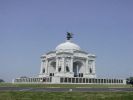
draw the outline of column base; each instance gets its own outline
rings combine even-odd
[[[96,78],[96,74],[94,74],[86,73],[86,75],[85,73],[83,77],[88,78]]]

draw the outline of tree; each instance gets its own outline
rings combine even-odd
[[[4,82],[4,80],[2,79],[0,79],[0,83]]]
[[[125,80],[127,80],[127,84],[131,84],[133,87],[133,77],[130,77]]]

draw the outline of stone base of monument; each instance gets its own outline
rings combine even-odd
[[[18,78],[13,80],[13,81],[11,82],[16,83],[24,84],[22,83],[27,84],[33,84],[31,83],[40,84],[45,84],[43,83],[48,84],[126,84],[126,80],[124,79],[105,79],[91,78],[74,77],[62,77],[55,76],[51,77],[43,77],[29,78]]]

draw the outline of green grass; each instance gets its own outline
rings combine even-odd
[[[65,88],[76,88],[81,87],[88,88],[86,87],[91,88],[128,88],[132,86],[130,85],[101,85],[87,84],[19,84],[5,83],[0,83],[0,87],[25,87],[40,88],[55,87],[59,88],[57,87]]]
[[[32,92],[16,91],[1,91],[0,94],[0,100],[133,100],[133,92]],[[18,84],[4,83],[0,83],[0,87],[24,87],[41,88],[54,87],[71,88],[83,87],[86,88],[86,87],[91,88],[109,88],[113,87],[118,88],[123,88],[132,87],[129,85],[100,85],[80,84]]]
[[[5,92],[0,92],[0,100],[133,100],[133,93],[131,92],[50,92],[52,93],[48,92],[14,92],[9,91]]]

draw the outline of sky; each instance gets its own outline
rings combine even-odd
[[[55,50],[56,46],[66,40],[66,32],[72,32],[74,35],[73,42],[79,45],[83,50],[96,55],[96,73],[98,78],[126,78],[133,75],[133,5],[133,0],[0,0],[0,78],[5,80],[7,82],[11,82],[12,79],[22,76],[27,76],[31,77],[39,75],[41,62],[40,56],[48,52],[48,51]]]

